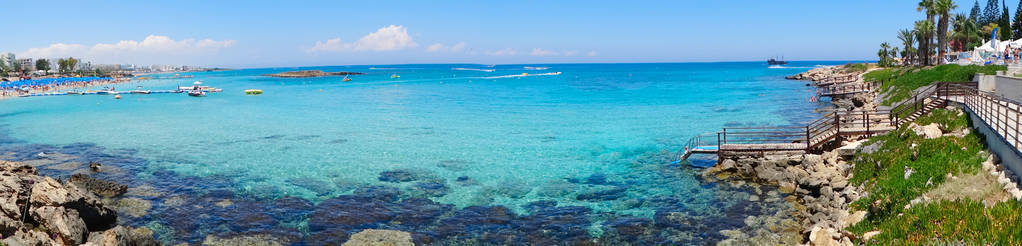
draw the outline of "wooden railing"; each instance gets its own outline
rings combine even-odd
[[[945,106],[948,101],[959,101],[971,109],[1006,141],[1017,149],[1022,148],[1021,130],[1022,126],[1022,103],[999,96],[978,91],[976,82],[939,82],[917,89],[910,98],[895,104],[887,110],[830,112],[804,126],[737,127],[725,128],[720,132],[701,135],[690,140],[686,145],[686,150],[695,146],[711,146],[715,143],[719,154],[726,152],[756,152],[801,150],[811,152],[838,138],[852,136],[871,136],[892,130],[935,108]],[[835,87],[826,89],[832,91],[864,89],[871,91],[880,88],[880,83],[873,82],[860,85]],[[715,133],[716,141],[709,139]]]
[[[943,83],[935,83],[917,90],[917,92],[909,98],[901,102],[892,105],[890,111],[891,121],[900,125],[904,121],[910,116],[924,108],[929,100],[933,100],[933,96],[939,91],[940,87]]]
[[[820,80],[819,82],[824,82],[831,83],[845,81],[853,81],[857,79],[858,75],[854,74],[849,74],[845,75],[841,75],[833,76]]]
[[[807,128],[800,126],[780,126],[776,127],[742,127],[724,128],[721,133],[722,139],[718,142],[722,145],[733,144],[778,144],[801,143],[808,143],[807,132]]]
[[[1022,114],[1022,103],[1011,99],[985,92],[980,91],[973,87],[961,84],[948,84],[947,89],[946,98],[953,99],[961,98],[962,103],[969,108],[1004,140],[1008,144],[1017,150],[1022,149],[1022,141],[1019,139],[1022,126],[1020,122],[1020,114]]]
[[[821,95],[826,96],[838,95],[871,91],[880,86],[874,82],[869,82],[867,83],[859,83],[840,85],[836,85],[825,87],[821,90]]]
[[[873,136],[880,133],[891,131],[905,123],[905,117],[935,106],[926,107],[928,103],[944,103],[948,98],[967,93],[952,89],[951,84],[967,87],[975,85],[966,83],[936,83],[920,90],[909,99],[897,104],[889,110],[869,111],[845,111],[828,113],[804,126],[757,127],[725,128],[718,135],[718,147],[721,152],[728,151],[754,151],[793,150],[800,149],[809,152],[818,148],[831,141],[841,137],[856,136]],[[876,89],[880,87],[874,83],[871,89]],[[1017,122],[1016,127],[1010,129],[1018,129]],[[1019,110],[1017,106],[1013,109]]]

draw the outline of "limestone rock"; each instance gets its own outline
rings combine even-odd
[[[862,239],[865,241],[867,241],[879,234],[882,232],[880,231],[870,231],[863,234]]]
[[[153,236],[153,232],[147,228],[143,227],[132,229],[120,226],[115,227],[105,231],[93,232],[89,234],[88,242],[95,245],[110,246],[150,246],[161,245]]]
[[[412,238],[410,233],[401,231],[387,230],[367,229],[352,235],[348,241],[343,244],[345,246],[410,246],[414,245]]]
[[[28,230],[23,228],[23,229],[17,231],[11,236],[3,239],[2,242],[3,245],[59,245],[59,243],[50,238],[51,237],[44,232],[39,230]]]
[[[922,136],[928,139],[940,138],[943,134],[938,124],[934,123],[924,126],[920,126],[913,123],[909,126],[917,135]]]
[[[854,156],[859,149],[861,149],[860,146],[867,140],[859,140],[861,141],[857,141],[850,143],[835,150],[836,151],[838,155],[846,157]]]
[[[202,244],[206,246],[276,246],[285,245],[284,243],[280,242],[275,238],[269,235],[263,234],[257,234],[255,235],[249,235],[226,238],[221,238],[211,235],[207,235]]]
[[[68,180],[69,182],[74,184],[79,187],[81,187],[100,196],[107,197],[114,197],[119,196],[127,192],[128,188],[127,185],[120,184],[105,180],[96,179],[85,174],[79,173],[71,176]]]
[[[4,161],[0,161],[0,209],[5,212],[0,214],[0,235],[7,236],[0,242],[4,245],[76,245],[85,243],[91,232],[101,232],[114,226],[116,221],[116,213],[108,208],[91,193],[81,189],[73,183],[63,183],[52,178],[39,176],[34,168],[25,164]],[[153,243],[127,243],[107,244],[94,242],[89,245],[156,245],[151,233],[140,238],[146,238]],[[25,204],[25,200],[30,200],[30,204]],[[22,222],[27,215],[27,222]]]
[[[67,210],[63,207],[58,207],[46,206],[33,209],[31,216],[43,226],[56,233],[62,243],[80,244],[84,242],[87,231],[85,223],[78,215],[78,212],[74,210]]]
[[[842,226],[846,228],[850,226],[854,225],[860,222],[866,217],[867,213],[866,211],[857,211],[855,212],[850,214],[844,219],[844,223]]]

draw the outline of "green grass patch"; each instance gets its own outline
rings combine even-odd
[[[864,75],[866,81],[878,81],[883,83],[879,91],[888,93],[887,97],[883,100],[882,105],[890,106],[892,104],[909,98],[914,90],[931,84],[934,82],[958,82],[971,81],[975,73],[994,74],[998,71],[1006,71],[1006,66],[979,66],[975,65],[965,66],[961,66],[953,64],[949,64],[929,68],[913,67],[890,68],[870,72]]]
[[[866,71],[869,69],[869,65],[865,63],[851,63],[843,66],[844,71],[847,72],[861,73]]]
[[[946,132],[960,130],[970,126],[968,121],[963,112],[963,115],[959,116],[960,111],[941,109],[935,109],[930,113],[922,116],[915,121],[919,125],[927,125],[935,123],[939,125],[941,129]]]
[[[1015,200],[999,203],[991,208],[986,208],[982,203],[966,199],[957,201],[939,201],[923,205],[916,206],[908,210],[901,216],[893,218],[877,228],[883,232],[870,240],[878,245],[931,245],[935,243],[957,243],[954,245],[1019,245],[1022,240],[1022,226],[1022,203]]]
[[[972,133],[962,138],[947,136],[934,139],[925,139],[906,127],[902,127],[888,134],[871,138],[864,146],[880,144],[879,150],[872,153],[857,153],[851,183],[864,186],[868,196],[861,198],[852,204],[853,209],[870,212],[866,219],[847,229],[860,235],[866,232],[877,230],[882,232],[868,243],[883,245],[904,245],[960,242],[1005,245],[1018,245],[1022,240],[1022,227],[1016,226],[1022,223],[1022,203],[1014,200],[999,203],[991,208],[984,207],[982,203],[966,199],[954,201],[938,201],[916,205],[909,209],[903,209],[912,200],[944,183],[947,174],[960,175],[977,173],[986,156],[979,152],[985,147],[980,137]],[[925,125],[936,123],[948,130],[957,130],[969,126],[968,117],[952,110],[938,109],[916,120],[916,124]],[[906,166],[914,171],[906,180],[905,175]]]
[[[901,128],[889,134],[873,138],[867,145],[876,142],[882,143],[880,150],[871,154],[859,154],[855,160],[856,165],[853,171],[852,183],[864,186],[870,195],[853,203],[853,207],[859,210],[870,211],[870,218],[859,225],[877,224],[899,213],[909,201],[918,197],[930,189],[944,182],[945,175],[977,171],[985,157],[979,154],[983,147],[979,138],[972,133],[964,138],[944,137],[933,139],[925,139],[906,127]],[[904,178],[906,167],[911,168],[914,172],[908,179]],[[927,182],[932,182],[928,187]]]

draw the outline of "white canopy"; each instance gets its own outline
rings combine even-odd
[[[975,51],[996,52],[1003,52],[1006,48],[1010,46],[1016,48],[1022,47],[1022,39],[1011,41],[1002,41],[994,40],[988,41],[974,49]]]

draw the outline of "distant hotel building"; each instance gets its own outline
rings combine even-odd
[[[21,59],[17,59],[18,64],[20,64],[20,66],[21,70],[26,71],[35,71],[35,67],[33,61],[35,61],[31,58],[25,58]]]
[[[5,53],[0,54],[0,63],[9,68],[13,68],[14,65],[16,61],[16,57],[14,53],[7,52]]]
[[[79,61],[74,69],[76,71],[89,71],[93,70],[93,66],[91,62],[81,61]]]

